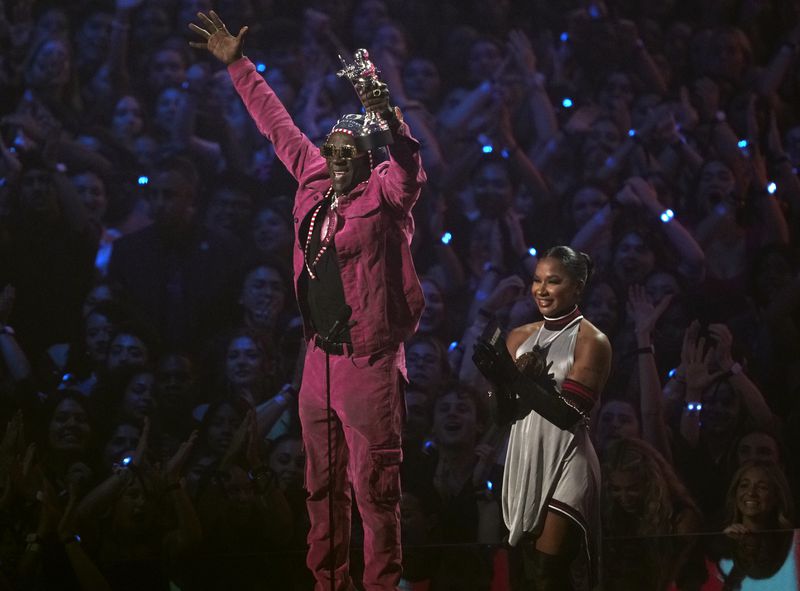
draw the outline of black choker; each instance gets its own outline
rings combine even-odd
[[[564,315],[557,317],[550,317],[544,316],[544,328],[553,331],[561,330],[568,325],[575,319],[582,315],[576,304],[575,306],[571,311]]]

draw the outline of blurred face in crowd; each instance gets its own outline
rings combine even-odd
[[[405,393],[406,415],[406,420],[403,427],[403,442],[419,444],[429,434],[432,424],[428,396],[422,391],[411,389],[407,389]]]
[[[297,92],[291,82],[282,69],[271,65],[263,74],[266,81],[276,94],[286,108],[291,110],[297,97]]]
[[[443,380],[442,369],[442,360],[438,349],[431,343],[424,341],[419,341],[411,345],[407,351],[407,369],[409,381],[422,387],[430,389],[434,388]]]
[[[186,477],[187,489],[192,497],[195,498],[201,481],[212,473],[215,469],[218,463],[218,459],[213,455],[198,456],[190,465],[186,473]]]
[[[293,242],[293,231],[291,227],[284,218],[274,210],[270,208],[264,208],[259,211],[253,221],[252,233],[255,244],[259,251],[263,253],[283,252]]]
[[[707,214],[717,205],[721,203],[730,207],[735,205],[736,183],[733,171],[720,161],[711,161],[705,165],[701,171],[698,187],[697,202],[701,214]]]
[[[639,129],[645,124],[647,120],[659,106],[663,100],[661,96],[657,94],[646,93],[638,96],[633,104],[631,112],[631,122],[634,129]]]
[[[92,220],[100,224],[106,212],[107,204],[106,186],[102,179],[96,174],[92,172],[85,172],[71,177],[72,184],[85,208],[87,213]]]
[[[404,32],[394,23],[389,22],[377,29],[373,41],[373,46],[377,46],[382,50],[387,51],[396,59],[403,63],[407,57],[408,53],[408,47]]]
[[[162,49],[155,54],[150,64],[149,81],[151,89],[155,91],[159,91],[168,87],[179,87],[186,79],[186,64],[180,53],[172,49]],[[194,15],[187,23],[195,19]]]
[[[609,119],[602,118],[595,121],[592,125],[588,135],[585,140],[582,147],[582,154],[586,168],[590,171],[598,169],[605,164],[607,158],[611,155],[621,142],[621,134],[616,124]]]
[[[20,190],[20,209],[27,218],[40,221],[51,222],[57,220],[60,214],[57,190],[50,172],[42,169],[30,169],[23,174]]]
[[[139,478],[134,478],[119,497],[114,506],[112,517],[112,526],[116,532],[131,533],[150,529],[154,524],[155,512],[147,497],[144,486]]]
[[[191,22],[195,20],[198,12],[202,12],[206,14],[215,7],[212,4],[211,0],[180,0],[178,4],[177,25],[178,29],[182,30],[186,28],[186,23]],[[227,14],[221,12],[218,14]]]
[[[91,434],[91,429],[88,415],[81,404],[70,398],[65,398],[56,408],[49,422],[48,435],[49,445],[55,452],[82,453],[86,451],[89,445]]]
[[[609,75],[601,91],[600,99],[609,109],[620,102],[629,107],[633,101],[634,95],[631,81],[629,77],[626,73],[617,71]]]
[[[209,421],[207,433],[207,445],[209,449],[214,455],[219,456],[225,453],[230,445],[232,439],[235,432],[242,422],[242,418],[230,404],[224,403],[218,407]]]
[[[353,12],[352,23],[352,31],[354,39],[363,43],[361,46],[366,47],[367,39],[371,31],[376,31],[378,28],[389,20],[388,11],[385,3],[381,0],[362,0]]]
[[[500,48],[493,42],[486,40],[479,40],[471,46],[468,57],[468,72],[470,81],[477,84],[485,80],[489,80],[495,77],[499,72],[503,57]]]
[[[480,210],[482,216],[489,218],[496,218],[501,216],[506,212],[513,202],[514,194],[514,188],[507,166],[499,162],[489,161],[480,166],[472,179],[472,190],[476,207]]]
[[[146,135],[141,135],[134,138],[132,148],[138,164],[146,168],[150,168],[156,163],[158,150],[159,146],[155,139]]]
[[[157,45],[161,42],[168,38],[172,31],[172,29],[169,19],[169,15],[164,7],[153,3],[144,3],[133,15],[133,25],[131,31],[132,36],[137,46],[141,47]],[[196,16],[197,15],[192,15],[192,19]]]
[[[420,101],[429,105],[437,100],[441,91],[441,79],[436,65],[430,60],[423,58],[413,58],[408,62],[403,70],[403,80],[407,96],[411,99]]]
[[[149,358],[149,353],[146,346],[142,340],[135,335],[127,333],[119,333],[114,337],[109,346],[108,355],[108,369],[111,370],[125,366],[136,366],[146,364]]]
[[[269,457],[269,467],[275,475],[278,485],[282,491],[293,490],[301,490],[303,485],[305,464],[305,455],[302,444],[302,440],[298,438],[287,438],[280,441],[272,451]]]
[[[105,466],[110,468],[113,464],[118,463],[127,455],[135,452],[137,446],[141,435],[141,429],[135,425],[127,423],[122,423],[117,425],[105,446],[103,454],[104,462]]]
[[[250,337],[241,336],[232,340],[228,346],[226,358],[226,379],[233,385],[239,387],[246,387],[254,385],[264,376],[264,356],[262,351],[256,343]]]
[[[620,400],[611,400],[603,405],[599,414],[596,435],[599,449],[604,449],[612,440],[622,438],[638,438],[640,429],[636,412],[632,405]]]
[[[608,476],[609,480],[609,490],[611,494],[612,500],[622,511],[628,514],[638,514],[643,500],[644,487],[639,474],[633,470],[612,470]]]
[[[787,130],[785,134],[785,140],[784,140],[786,151],[790,158],[793,165],[796,166],[800,163],[800,126],[794,126]]]
[[[437,331],[442,325],[444,321],[445,311],[445,304],[443,296],[438,286],[430,280],[423,280],[421,283],[425,302],[425,306],[420,321],[418,331],[421,333],[432,333]]]
[[[159,95],[155,107],[154,122],[157,127],[165,132],[170,132],[180,120],[182,112],[187,108],[187,102],[185,93],[182,89],[175,87],[170,87],[164,89]]]
[[[103,12],[95,12],[82,22],[78,34],[75,38],[77,52],[81,60],[93,63],[97,63],[103,60],[109,50],[111,38],[111,32],[112,14]]]
[[[580,189],[574,194],[572,204],[572,216],[577,229],[581,228],[603,207],[608,203],[608,196],[595,187],[588,186]]]
[[[749,461],[754,461],[768,462],[776,464],[780,464],[780,454],[776,440],[768,434],[760,431],[754,431],[744,436],[739,442],[736,452],[737,461],[739,465]]]
[[[85,463],[78,461],[70,464],[64,476],[64,481],[68,491],[71,485],[76,485],[81,496],[87,493],[92,485],[93,473],[92,468]]]
[[[150,372],[142,372],[133,376],[127,385],[122,400],[122,410],[124,415],[137,420],[141,420],[148,416],[152,415],[155,407],[154,388],[155,376]]]
[[[712,385],[702,394],[701,426],[703,430],[711,434],[718,435],[730,434],[736,429],[741,412],[741,402],[738,395],[727,381]]]
[[[191,184],[183,175],[176,171],[164,171],[156,175],[152,183],[149,197],[150,213],[151,217],[156,224],[164,228],[172,228],[181,226],[189,222],[193,214],[193,208],[194,194]]]
[[[588,292],[582,307],[582,311],[587,319],[605,334],[610,335],[615,334],[619,318],[619,303],[616,294],[611,286],[607,283],[598,283],[593,285],[592,289]]]
[[[746,40],[743,35],[736,34],[731,31],[717,33],[711,45],[711,53],[712,67],[716,75],[729,81],[737,81],[743,74],[747,64],[747,56],[744,44]]]
[[[653,270],[655,265],[655,255],[653,251],[640,234],[632,232],[624,236],[615,247],[613,265],[616,276],[626,285],[637,283],[642,284]]]
[[[254,269],[246,276],[243,287],[240,302],[250,320],[258,325],[272,326],[285,306],[286,302],[286,291],[280,274],[274,269],[268,266],[261,266]]]
[[[36,22],[35,29],[35,38],[52,37],[50,38],[61,37],[68,37],[69,20],[67,15],[62,8],[52,7],[46,10],[41,14]]]
[[[143,130],[144,123],[142,107],[138,100],[132,96],[128,95],[120,98],[115,107],[112,119],[112,131],[116,137],[126,140],[130,140],[140,134]]]
[[[105,283],[101,283],[92,288],[87,295],[83,303],[82,310],[82,314],[84,318],[100,303],[111,302],[113,299],[112,291],[109,285]]]
[[[646,293],[655,306],[665,297],[669,295],[677,296],[681,293],[681,289],[675,276],[670,273],[662,271],[656,271],[649,276],[645,283]]]
[[[438,397],[434,405],[433,428],[434,435],[440,447],[445,448],[465,448],[474,446],[478,433],[478,423],[477,410],[474,402],[468,394],[452,391]]]
[[[170,353],[161,358],[158,364],[156,378],[156,394],[159,408],[165,410],[173,410],[182,409],[190,403],[191,393],[195,378],[191,360],[186,356],[176,353]]]
[[[108,356],[109,342],[114,329],[113,324],[109,318],[103,314],[98,312],[92,312],[85,318],[85,332],[86,336],[85,343],[87,353],[94,364],[100,365],[106,362]]]
[[[223,492],[228,502],[226,507],[228,518],[233,520],[233,524],[240,527],[248,525],[252,514],[251,512],[254,507],[253,503],[256,499],[256,491],[254,483],[249,477],[247,471],[240,466],[233,464],[225,471],[223,481]]]
[[[215,191],[208,206],[206,217],[206,225],[211,228],[223,230],[238,234],[244,230],[251,218],[252,200],[246,192],[226,187]]]
[[[71,71],[71,64],[69,48],[66,41],[58,38],[53,38],[41,45],[31,63],[26,80],[31,88],[38,89],[56,89],[62,87],[69,82]]]
[[[539,260],[535,270],[531,291],[538,309],[542,315],[550,317],[557,317],[567,313],[579,302],[583,285],[573,279],[561,261],[551,257],[546,257]]]
[[[482,267],[490,258],[493,246],[494,230],[494,220],[483,218],[479,218],[474,224],[469,234],[469,261],[473,269],[478,269],[482,274]]]

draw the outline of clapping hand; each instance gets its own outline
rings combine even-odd
[[[478,339],[474,347],[474,351],[472,359],[476,366],[487,379],[493,384],[497,386],[503,386],[514,382],[519,376],[519,372],[513,360],[507,350],[503,347],[499,350],[483,339]]]
[[[175,454],[171,457],[167,463],[163,474],[163,478],[166,484],[169,485],[179,482],[183,474],[184,469],[198,438],[198,431],[194,430],[186,441],[181,444]]]

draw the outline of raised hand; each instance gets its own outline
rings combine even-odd
[[[186,441],[181,444],[176,452],[168,461],[163,475],[164,479],[167,484],[172,484],[179,481],[183,474],[184,469],[198,438],[198,431],[194,430]]]
[[[199,26],[194,23],[189,23],[189,29],[198,34],[206,40],[202,42],[189,42],[190,46],[199,49],[206,48],[209,52],[226,65],[232,64],[243,56],[242,50],[244,39],[248,31],[248,26],[243,26],[236,36],[232,35],[216,13],[212,10],[207,15],[201,12],[197,14],[198,18],[203,26]]]
[[[509,53],[513,58],[520,71],[525,75],[531,75],[535,73],[537,68],[537,60],[531,42],[525,33],[520,30],[515,29],[510,32],[508,36],[507,48]]]
[[[142,466],[146,455],[149,442],[150,426],[150,419],[146,416],[143,421],[143,424],[139,439],[135,450],[132,455],[132,465],[137,466]]]
[[[361,102],[368,113],[376,113],[380,114],[385,118],[396,114],[390,106],[390,95],[388,87],[385,83],[378,81],[374,83],[358,84],[355,87]]]
[[[716,340],[716,356],[717,362],[721,369],[727,371],[730,367],[734,365],[734,361],[732,357],[732,352],[733,336],[726,324],[709,324],[708,329],[709,335]]]
[[[674,294],[667,294],[655,307],[643,287],[638,285],[633,285],[629,288],[627,308],[628,314],[634,321],[634,329],[636,333],[649,336],[652,332],[658,320],[669,305],[672,299]]]
[[[579,133],[583,134],[589,132],[594,122],[601,114],[600,108],[596,106],[586,106],[578,108],[569,118],[564,127],[566,132],[572,134]]]
[[[696,395],[700,393],[713,383],[713,382],[726,372],[723,371],[711,372],[710,367],[711,360],[714,355],[714,346],[705,347],[707,342],[705,338],[701,337],[690,348],[687,354],[687,358],[684,365],[685,369],[687,386],[688,390],[693,391]]]
[[[495,312],[501,309],[505,306],[513,302],[518,298],[525,293],[525,283],[517,274],[506,277],[500,281],[484,303],[482,307],[488,310]]]

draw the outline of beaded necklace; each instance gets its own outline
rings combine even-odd
[[[313,261],[309,263],[308,252],[317,217],[322,208],[333,192],[333,187],[331,186],[320,203],[314,210],[311,216],[307,237],[304,249],[304,262],[309,275],[313,279],[318,279],[313,270],[329,246],[337,229],[339,222],[338,212],[337,214],[339,195],[334,194],[328,211],[323,222],[320,239],[320,248]]]

